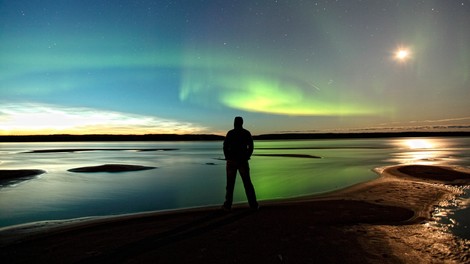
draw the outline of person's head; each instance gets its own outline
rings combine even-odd
[[[234,127],[237,128],[242,128],[243,124],[243,118],[239,116],[237,116],[236,118],[235,116],[234,123]]]

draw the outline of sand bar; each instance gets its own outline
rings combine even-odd
[[[80,148],[76,148],[74,149],[47,149],[35,150],[24,152],[22,152],[26,154],[35,153],[64,153],[70,152],[68,153],[79,152],[100,151],[136,151],[140,152],[149,151],[172,151],[177,150],[179,149],[171,148],[137,148],[139,149],[131,148],[122,149],[120,148],[106,148],[100,149],[92,148],[94,149]]]
[[[85,173],[96,172],[118,172],[137,171],[154,169],[157,167],[143,166],[139,165],[117,164],[103,164],[105,165],[93,166],[89,166],[70,169],[67,171],[74,172],[81,172]]]
[[[306,154],[253,154],[253,156],[258,156],[275,157],[284,157],[301,158],[309,158],[318,159],[322,157]]]
[[[46,171],[37,169],[20,169],[16,170],[0,170],[0,187],[3,187],[13,185],[23,181],[29,180],[35,177],[44,173],[46,173]]]
[[[468,263],[470,259],[470,242],[456,237],[432,225],[428,225],[434,206],[459,194],[459,189],[453,185],[470,184],[470,174],[468,169],[458,169],[458,183],[453,179],[448,183],[440,175],[456,175],[454,168],[422,166],[408,168],[401,166],[383,169],[378,179],[329,194],[278,201],[264,201],[260,210],[256,212],[251,211],[244,205],[239,205],[230,213],[224,213],[213,207],[155,213],[150,213],[73,221],[66,224],[57,224],[44,228],[25,226],[0,231],[0,258],[8,263],[35,262],[62,263],[78,262],[95,263],[111,262],[131,263],[329,263]],[[438,179],[439,183],[432,182],[428,178]]]

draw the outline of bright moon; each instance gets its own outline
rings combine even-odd
[[[399,49],[395,54],[395,58],[398,60],[403,61],[409,58],[410,56],[410,52],[408,50],[404,49]]]

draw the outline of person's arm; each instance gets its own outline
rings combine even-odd
[[[230,134],[229,136],[230,132],[228,132],[224,140],[223,145],[223,150],[226,161],[229,157],[227,156],[231,155],[229,153],[230,150],[229,149],[230,142],[229,144],[230,138],[229,140]]]
[[[250,159],[251,155],[253,154],[254,148],[254,143],[250,132],[248,131],[247,130],[248,144],[247,149],[247,153],[248,157],[246,158]]]

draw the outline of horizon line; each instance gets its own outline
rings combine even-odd
[[[204,141],[221,140],[226,136],[215,134],[181,134],[170,133],[166,134],[82,134],[78,135],[74,134],[58,134],[36,135],[0,135],[0,142],[25,142],[40,141],[44,142],[51,141],[138,141]],[[397,131],[393,132],[299,132],[277,133],[272,133],[253,135],[253,138],[258,140],[309,139],[331,139],[362,138],[375,138],[398,137],[412,137],[447,136],[459,136],[466,137],[470,136],[470,131],[402,131],[400,132]]]

